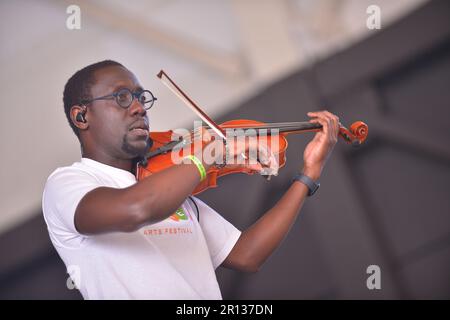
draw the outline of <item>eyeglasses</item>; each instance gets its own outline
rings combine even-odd
[[[125,109],[131,106],[131,105],[135,97],[143,105],[145,110],[149,110],[157,99],[149,90],[145,90],[134,92],[127,88],[123,88],[116,92],[111,94],[100,97],[94,98],[90,100],[82,100],[81,103],[84,104],[88,104],[94,101],[99,100],[106,100],[115,98],[116,101],[119,106]]]

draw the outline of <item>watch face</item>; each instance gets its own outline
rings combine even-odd
[[[316,185],[314,189],[310,190],[310,194],[311,196],[319,189],[320,185],[320,183],[316,183]]]

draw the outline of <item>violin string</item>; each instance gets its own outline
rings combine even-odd
[[[258,130],[265,129],[279,129],[281,133],[282,132],[291,131],[296,131],[316,129],[320,129],[322,126],[319,124],[312,123],[308,122],[288,122],[284,123],[273,123],[251,126],[253,125],[242,127],[229,127],[225,126],[223,127],[225,130],[230,129],[237,130],[260,129]]]
[[[271,123],[259,125],[242,127],[232,127],[222,126],[225,131],[228,129],[237,130],[243,130],[256,129],[260,130],[271,129],[279,129],[280,132],[289,132],[300,131],[304,130],[304,131],[317,129],[321,128],[321,125],[313,123],[307,122],[285,122],[281,123]],[[183,140],[191,140],[191,134],[186,134],[188,135],[181,136]],[[194,140],[200,138],[200,132],[194,132],[193,135]],[[215,134],[215,132],[211,127],[208,131]]]
[[[250,124],[246,127],[250,128],[253,128],[270,127],[270,128],[277,127],[298,126],[309,125],[312,123],[308,122],[279,122],[281,123],[277,123],[257,124],[254,125]],[[223,128],[226,129],[228,128],[227,125],[224,125]],[[231,128],[235,128],[232,126],[228,127]]]

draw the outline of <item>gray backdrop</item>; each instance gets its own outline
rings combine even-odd
[[[364,120],[369,126],[369,139],[365,145],[355,150],[340,140],[321,178],[322,187],[313,198],[308,199],[296,223],[282,245],[257,274],[245,274],[223,269],[218,270],[218,277],[225,299],[358,299],[374,298],[391,299],[450,298],[450,198],[447,184],[450,180],[450,90],[450,1],[436,0],[372,37],[303,71],[295,74],[267,88],[219,121],[235,119],[252,119],[269,122],[305,121],[307,111],[325,108],[339,115],[343,124],[348,125],[357,120]],[[43,218],[39,215],[0,237],[0,299],[81,299],[77,290],[67,290],[65,268],[50,243]],[[200,197],[241,229],[246,228],[275,203],[289,186],[290,180],[301,164],[302,151],[313,134],[290,135],[287,166],[270,183],[257,176],[233,175],[219,180],[219,189],[206,191]],[[373,263],[381,268],[381,290],[368,290],[366,286],[366,268]]]

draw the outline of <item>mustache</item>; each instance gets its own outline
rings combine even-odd
[[[149,120],[146,118],[142,118],[133,122],[129,127],[129,131],[133,130],[138,128],[143,129],[148,131],[149,129]]]

